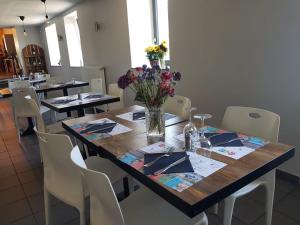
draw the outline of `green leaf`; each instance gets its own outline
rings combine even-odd
[[[145,103],[145,100],[142,94],[140,93],[142,92],[137,92],[136,95],[135,100],[137,101],[141,101],[139,102]]]

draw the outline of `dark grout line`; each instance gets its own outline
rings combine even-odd
[[[288,218],[297,223],[300,223],[300,220],[298,220],[280,211],[276,209],[273,209],[273,214],[275,212],[282,215],[283,216]]]
[[[18,175],[17,174],[18,174],[15,166],[12,160],[12,157],[9,153],[9,157],[12,163],[12,165],[15,171],[16,172],[16,176],[19,182],[22,189],[24,195],[27,202],[29,206],[31,211],[31,215],[35,216],[34,215],[33,209],[31,205],[28,197],[26,193],[23,185]],[[6,141],[4,141],[2,134],[1,137],[5,145],[7,151],[8,151],[7,144],[6,146]],[[16,138],[16,141],[21,147],[23,151],[24,151],[24,150]],[[25,216],[24,218],[23,216],[23,219],[27,217],[29,216]],[[17,222],[15,221],[10,221],[13,222]]]

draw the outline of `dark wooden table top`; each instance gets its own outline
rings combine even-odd
[[[120,98],[115,96],[103,95],[103,97],[99,98],[94,98],[86,99],[87,96],[97,94],[95,93],[81,93],[82,99],[83,100],[78,100],[78,96],[77,95],[73,95],[54,98],[49,99],[45,99],[41,101],[41,104],[59,113],[72,111],[75,110],[80,110],[80,109],[92,107],[100,105],[107,104],[120,101]],[[63,100],[66,99],[75,99],[77,100],[64,104],[54,104],[52,103],[58,100]]]
[[[79,81],[75,81],[75,83],[74,83],[71,81],[69,82],[58,84],[46,84],[36,89],[36,91],[37,93],[48,92],[52,91],[65,89],[72,88],[87,86],[89,85],[89,82]]]
[[[123,155],[130,151],[142,148],[153,143],[147,139],[147,137],[140,125],[114,117],[115,112],[112,114],[104,113],[89,117],[74,119],[63,122],[63,126],[66,130],[102,155],[110,160],[146,186],[190,217],[193,217],[222,200],[226,197],[270,171],[277,167],[284,162],[293,157],[295,152],[294,147],[278,143],[270,143],[237,160],[212,152],[212,158],[228,165],[181,192],[175,191],[148,177],[139,171],[119,160],[118,157]],[[93,141],[89,141],[71,128],[72,125],[88,121],[106,117],[131,128],[134,131],[114,136]],[[174,137],[183,132],[183,128],[186,122],[181,123],[166,127],[166,135],[165,139],[166,143],[170,144],[176,147],[182,148],[184,143]]]

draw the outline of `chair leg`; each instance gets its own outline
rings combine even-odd
[[[212,207],[213,211],[214,214],[217,215],[218,215],[218,205],[219,207],[218,203],[216,204]]]
[[[275,183],[275,170],[273,170],[267,175],[268,177],[268,181],[265,185],[266,189],[266,225],[270,225],[272,224],[272,220],[273,204],[274,199]]]
[[[192,225],[208,225],[208,219],[205,213],[203,213],[205,212],[201,213],[201,219],[197,222],[194,224]]]
[[[86,224],[86,220],[85,207],[84,206],[79,210],[80,216],[80,225],[85,225]]]
[[[203,213],[204,215],[203,220],[201,225],[208,225],[208,219],[205,213]]]
[[[224,201],[224,210],[223,221],[223,225],[231,225],[232,218],[234,205],[235,203],[235,199],[236,201],[235,197],[231,196],[227,197]]]
[[[134,192],[134,185],[135,183],[133,177],[132,178],[129,174],[127,177],[128,177],[129,192],[129,194],[130,194]]]
[[[50,199],[51,197],[49,192],[45,189],[44,190],[44,196],[45,212],[45,217],[46,225],[51,225],[51,204]]]

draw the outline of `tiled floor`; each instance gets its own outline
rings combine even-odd
[[[22,144],[19,146],[11,111],[8,101],[2,100],[0,102],[0,225],[41,225],[45,223],[44,218],[43,189],[43,171],[39,156],[39,151],[36,138],[33,136],[28,136],[22,139]],[[300,219],[299,206],[300,204],[300,186],[288,182],[277,178],[274,209],[273,225],[300,225]],[[264,225],[264,189],[259,189],[246,197],[240,199],[236,203],[232,225]],[[75,209],[66,205],[58,200],[53,200],[53,205],[54,225],[79,225],[79,214]],[[221,224],[222,218],[218,216],[208,213],[209,221],[209,225],[217,225]],[[220,214],[222,214],[222,203],[220,206]]]

